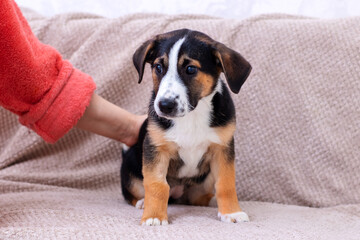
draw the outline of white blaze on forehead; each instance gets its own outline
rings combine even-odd
[[[156,112],[159,114],[160,112],[158,105],[159,101],[163,98],[167,98],[176,99],[178,106],[178,111],[182,109],[187,112],[188,108],[188,100],[186,88],[179,77],[177,65],[178,66],[179,53],[181,46],[185,40],[185,38],[182,38],[175,43],[171,49],[169,53],[169,64],[167,72],[161,81],[157,95],[154,103]]]

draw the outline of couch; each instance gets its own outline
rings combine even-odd
[[[127,204],[122,197],[120,186],[121,143],[76,129],[72,130],[54,145],[47,144],[37,135],[18,123],[16,116],[0,108],[0,239],[355,239],[360,238],[360,17],[328,20],[278,14],[262,15],[241,20],[217,18],[203,15],[134,14],[112,19],[84,13],[68,13],[47,18],[27,9],[22,9],[38,39],[56,48],[78,68],[92,76],[97,85],[96,93],[131,112],[145,114],[152,87],[151,77],[148,65],[142,84],[137,84],[137,73],[132,64],[132,54],[141,43],[156,34],[180,28],[188,28],[201,31],[241,53],[252,65],[253,71],[238,95],[233,95],[237,113],[237,129],[235,137],[236,159],[236,187],[241,206],[250,218],[251,222],[235,224],[224,223],[217,220],[217,208],[176,205],[170,205],[168,209],[170,225],[157,227],[140,227],[142,211]]]

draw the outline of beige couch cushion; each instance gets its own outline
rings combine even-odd
[[[216,208],[175,205],[170,206],[168,210],[170,223],[168,226],[144,227],[140,225],[142,211],[131,206],[124,202],[117,191],[102,193],[95,191],[89,191],[71,190],[65,188],[56,190],[17,193],[2,195],[0,199],[1,208],[0,213],[0,239],[115,239],[128,240],[197,239],[201,240],[205,239],[214,240],[224,239],[229,240],[249,239],[254,240],[290,239],[327,240],[335,239],[358,240],[360,236],[360,205],[345,205],[327,208],[312,208],[251,201],[252,202],[240,202],[251,218],[251,222],[236,224],[220,222],[217,218],[217,212]]]

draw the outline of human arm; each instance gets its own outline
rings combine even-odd
[[[129,146],[133,145],[137,142],[139,130],[146,117],[145,115],[136,115],[129,112],[119,107],[104,99],[96,94],[93,94],[90,103],[81,119],[77,123],[76,127],[88,131],[107,137],[117,140],[124,143]]]

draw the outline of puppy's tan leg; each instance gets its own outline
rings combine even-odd
[[[212,145],[211,148],[213,152],[213,158],[211,164],[211,169],[216,181],[215,186],[216,192],[216,196],[218,208],[218,215],[222,221],[229,222],[240,222],[249,221],[247,214],[242,211],[239,205],[237,196],[236,192],[235,181],[234,151],[233,141],[228,146],[216,145]]]
[[[166,180],[167,171],[169,162],[170,161],[163,156],[159,156],[151,165],[147,164],[143,166],[144,185],[145,191],[144,206],[144,210],[141,222],[144,225],[165,225],[168,223],[167,212],[167,208],[169,196],[169,192],[170,188]]]
[[[169,195],[169,191],[170,187],[166,182],[158,178],[155,173],[152,172],[145,169],[144,174],[144,185],[145,189],[144,210],[143,215],[141,221],[142,224],[151,226],[154,225],[165,225],[168,223],[167,210],[168,201]]]
[[[143,182],[145,191],[144,206],[144,212],[141,221],[142,225],[164,225],[168,224],[167,210],[170,188],[166,179],[170,160],[177,152],[177,148],[175,144],[167,142],[164,137],[164,132],[155,124],[149,122],[148,131],[148,136],[144,138],[143,161],[143,165],[142,172],[144,177]]]

